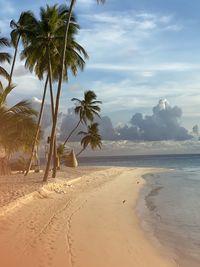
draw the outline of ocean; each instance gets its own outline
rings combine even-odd
[[[144,230],[148,232],[150,238],[154,244],[164,249],[166,255],[170,255],[176,261],[177,266],[186,267],[200,267],[200,178],[200,155],[195,154],[191,155],[164,155],[142,156],[124,156],[83,158],[80,165],[86,165],[106,166],[139,167],[160,167],[169,169],[164,172],[145,175],[146,184],[142,190],[138,201],[137,210]]]

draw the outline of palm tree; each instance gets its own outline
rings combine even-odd
[[[10,63],[11,57],[9,53],[5,52],[0,52],[0,63],[2,63],[6,62]],[[3,46],[9,47],[10,45],[10,44],[7,38],[1,37],[0,38],[0,47],[5,47]],[[0,67],[0,75],[4,77],[5,79],[9,80],[9,75],[7,71],[1,66]],[[1,81],[0,82],[0,89],[4,89],[3,88]]]
[[[60,53],[59,53],[61,44],[64,34],[64,27],[66,19],[68,13],[68,9],[64,6],[56,6],[58,5],[50,6],[45,7],[40,9],[40,20],[33,19],[36,21],[35,26],[34,38],[30,38],[30,40],[28,44],[25,48],[22,53],[22,59],[25,59],[25,65],[32,73],[33,69],[39,79],[43,79],[44,74],[47,73],[49,79],[51,100],[52,114],[52,120],[54,115],[54,106],[53,85],[53,81],[57,80],[59,71]],[[77,69],[79,68],[83,70],[85,63],[84,59],[89,58],[84,48],[75,41],[74,36],[78,31],[79,27],[76,22],[74,17],[72,17],[72,21],[70,25],[69,39],[65,61],[65,74],[64,78],[67,79],[67,70],[69,67],[74,75],[78,74],[77,73]],[[53,176],[55,176],[56,168],[56,143],[54,146],[54,169]],[[26,176],[28,173],[28,169],[30,169],[30,165],[32,161],[30,158],[30,163],[26,173]],[[31,157],[33,159],[33,151]],[[34,151],[34,146],[31,150]],[[37,133],[36,136],[37,139]]]
[[[43,179],[43,181],[47,181],[49,173],[50,168],[50,164],[52,156],[54,143],[55,135],[56,131],[57,121],[59,110],[60,98],[61,96],[62,86],[64,74],[65,64],[66,50],[68,39],[69,28],[71,21],[72,14],[73,10],[76,0],[71,0],[69,9],[68,16],[65,26],[64,35],[64,42],[63,42],[61,58],[59,76],[58,85],[56,98],[55,109],[54,117],[53,122],[51,134],[51,139],[49,153],[46,167]],[[103,3],[106,1],[104,0],[97,0],[97,3]]]
[[[101,149],[102,144],[101,140],[101,136],[100,136],[98,127],[98,123],[93,123],[87,127],[87,132],[83,131],[79,132],[80,135],[84,135],[84,136],[81,141],[81,144],[83,147],[79,153],[75,156],[78,156],[86,149],[89,144],[92,150],[99,148]]]
[[[8,87],[1,90],[0,95],[0,126],[1,124],[0,133],[0,147],[3,155],[0,159],[0,174],[8,174],[10,170],[9,167],[9,160],[12,154],[17,151],[21,150],[28,151],[33,138],[33,134],[36,127],[35,118],[37,114],[31,107],[31,104],[27,101],[22,101],[18,103],[12,107],[8,107],[6,100],[7,97],[14,87]]]
[[[74,110],[76,115],[77,113],[79,116],[79,120],[77,124],[74,128],[70,133],[66,139],[64,143],[64,145],[66,144],[69,139],[79,126],[82,123],[87,124],[87,121],[91,121],[91,123],[94,119],[94,115],[95,116],[101,117],[99,116],[99,112],[101,111],[101,108],[97,105],[102,103],[101,101],[97,101],[96,99],[97,97],[95,93],[93,91],[89,90],[84,93],[84,99],[82,100],[76,99],[78,98],[73,98],[72,101],[76,101],[77,103],[77,104]]]
[[[35,149],[36,145],[38,142],[38,138],[39,136],[41,123],[43,114],[45,101],[47,89],[48,83],[48,76],[47,76],[44,88],[42,100],[41,107],[39,113],[38,122],[37,120],[37,125],[33,141],[31,151],[31,155],[29,160],[27,166],[25,173],[25,176],[27,176],[31,168],[34,156]]]
[[[57,148],[58,162],[57,166],[58,164],[58,171],[60,168],[60,162],[63,157],[64,157],[65,153],[65,148],[63,144],[59,144]]]
[[[10,34],[11,38],[11,42],[15,49],[14,55],[11,68],[9,80],[9,86],[11,85],[13,73],[15,65],[20,39],[22,39],[23,44],[24,46],[27,42],[28,36],[33,34],[34,27],[35,23],[35,20],[33,15],[31,11],[25,11],[27,12],[22,12],[17,22],[15,20],[11,20],[10,25],[10,26],[12,30]]]

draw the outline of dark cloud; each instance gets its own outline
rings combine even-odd
[[[103,140],[116,140],[117,136],[115,129],[113,127],[111,119],[107,116],[103,116],[101,119],[97,119],[98,124],[99,122],[99,127],[100,135],[101,135]]]
[[[63,117],[60,130],[60,140],[64,141],[68,135],[69,135],[72,130],[77,124],[79,120],[79,118],[75,113],[74,115],[74,110],[73,108],[68,110],[68,114],[63,116]],[[114,129],[110,118],[106,116],[104,116],[100,119],[98,118],[97,117],[95,121],[99,123],[99,130],[103,140],[115,140],[117,135],[116,134]],[[79,131],[86,130],[86,126],[84,124],[80,124],[80,125],[74,133],[72,137],[71,135],[70,141],[79,141],[81,138],[78,134]]]
[[[70,109],[68,109],[68,114],[64,115],[62,120],[60,130],[60,134],[59,138],[62,142],[63,141],[68,137],[70,133],[75,127],[78,124],[79,118],[74,112],[74,109],[72,108]],[[85,126],[82,124],[80,124],[80,125],[71,137],[69,141],[78,141],[80,140],[80,136],[78,134],[79,131],[81,131],[85,130]]]
[[[126,126],[118,130],[120,134],[120,139],[135,140],[155,141],[162,140],[184,140],[191,139],[192,137],[185,128],[180,126],[180,119],[182,115],[182,111],[179,107],[175,106],[176,107],[171,107],[167,101],[168,100],[160,100],[157,106],[153,107],[153,114],[149,116],[144,116],[140,113],[136,113],[130,120],[131,127]]]
[[[47,127],[51,126],[52,122],[52,114],[51,105],[47,103],[46,103],[44,108],[42,120],[42,129],[46,129]],[[41,107],[41,101],[38,99],[34,97],[31,101],[32,106],[35,110],[39,112]]]
[[[153,114],[144,116],[143,114],[139,113],[134,114],[131,119],[129,123],[122,127],[114,128],[111,120],[108,116],[104,116],[100,119],[96,117],[96,120],[99,124],[99,129],[103,140],[128,140],[137,141],[141,140],[146,141],[178,140],[187,140],[193,138],[184,127],[180,126],[180,120],[182,116],[182,109],[176,106],[171,107],[169,103],[165,100],[160,100],[158,104],[153,108]],[[59,130],[58,137],[60,141],[64,141],[77,124],[79,120],[79,116],[74,113],[74,108],[69,109],[67,114],[59,113],[58,126]],[[46,132],[45,136],[48,135],[48,131],[46,131],[51,125],[52,121],[51,114],[51,106],[46,103],[43,117],[42,126],[43,130]],[[80,131],[86,130],[86,126],[81,123],[77,129],[71,137],[69,141],[80,141],[81,137],[77,134]],[[37,99],[33,99],[33,105],[37,111],[39,110],[41,103]]]

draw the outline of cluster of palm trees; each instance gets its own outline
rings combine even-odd
[[[76,0],[71,0],[69,8],[64,5],[58,5],[48,6],[40,8],[40,13],[39,17],[34,15],[31,11],[23,12],[17,21],[12,20],[10,24],[12,30],[10,43],[6,38],[0,38],[0,47],[12,45],[15,50],[10,73],[9,73],[0,65],[0,75],[4,77],[8,83],[7,87],[4,89],[3,85],[0,81],[0,124],[2,119],[4,122],[15,121],[15,131],[18,130],[20,136],[18,140],[15,137],[16,147],[20,144],[20,140],[24,140],[23,146],[29,142],[32,146],[31,155],[26,173],[27,175],[31,167],[32,162],[36,145],[39,139],[40,129],[46,95],[48,88],[50,92],[52,124],[48,157],[43,180],[45,181],[48,179],[52,158],[54,163],[53,172],[52,176],[55,177],[57,168],[56,164],[57,158],[56,129],[63,81],[68,79],[68,72],[70,69],[75,76],[79,70],[83,70],[85,65],[85,61],[88,57],[87,53],[81,45],[76,42],[76,36],[79,30],[79,26],[73,13]],[[31,107],[29,102],[23,101],[11,108],[7,107],[6,100],[7,95],[13,90],[12,80],[17,56],[20,47],[20,56],[25,62],[25,67],[34,72],[38,79],[44,81],[44,87],[41,107],[38,118],[37,124],[35,118],[36,114]],[[79,114],[80,118],[79,124],[84,123],[86,124],[88,120],[92,122],[94,117],[101,109],[97,106],[100,102],[95,100],[96,96],[91,90],[85,94],[90,96],[89,106],[92,111],[88,112],[85,103],[80,101],[80,105],[75,108],[75,112]],[[4,130],[0,130],[0,144],[13,144],[12,135],[10,141],[4,142],[5,137],[3,131],[6,132],[9,126],[5,125]],[[11,61],[11,56],[7,53],[0,53],[0,63],[7,61],[9,64]],[[88,126],[88,132],[98,135],[98,125],[94,123]],[[81,132],[85,137],[82,142],[84,149],[88,144],[88,136],[85,132]],[[98,136],[99,144],[99,148],[101,145],[100,136]],[[97,0],[98,4],[104,0]],[[54,88],[57,81],[57,90]],[[79,102],[78,98],[72,100]],[[14,116],[17,116],[16,121]],[[15,134],[13,130],[12,134]]]
[[[84,92],[84,98],[81,100],[77,98],[72,99],[73,103],[75,100],[75,105],[74,112],[79,118],[78,122],[68,135],[65,140],[64,143],[59,144],[57,148],[58,164],[59,167],[61,158],[65,159],[66,157],[66,153],[65,146],[72,136],[77,134],[83,136],[81,140],[81,144],[83,148],[75,155],[78,156],[90,145],[91,149],[93,150],[97,148],[101,148],[102,144],[101,137],[99,133],[99,125],[95,120],[96,118],[100,118],[99,111],[100,113],[101,109],[99,105],[103,102],[96,100],[97,96],[96,95],[93,91],[89,90]],[[85,127],[85,131],[78,131],[81,124],[84,129]]]
[[[81,131],[76,134],[80,135],[84,135],[83,139],[81,140],[81,144],[84,148],[76,155],[78,156],[86,149],[89,144],[93,150],[98,147],[101,148],[102,143],[101,141],[101,137],[99,133],[99,126],[97,122],[93,121],[98,117],[100,118],[99,112],[101,111],[99,104],[103,103],[97,99],[96,101],[97,97],[96,95],[93,91],[89,90],[84,92],[84,98],[81,100],[77,98],[72,99],[73,103],[75,100],[75,106],[74,110],[75,114],[79,116],[79,119],[77,123],[66,138],[62,146],[65,147],[66,143],[70,140],[71,136],[75,134],[81,124],[86,127],[87,127],[87,131]]]

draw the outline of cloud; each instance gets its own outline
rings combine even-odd
[[[199,70],[200,68],[200,64],[182,63],[177,62],[171,63],[156,64],[146,65],[147,66],[143,65],[142,66],[134,64],[125,64],[127,65],[119,64],[120,65],[112,64],[91,64],[87,67],[90,69],[95,69],[107,71],[111,71],[116,72],[116,71],[123,72],[133,72],[145,74],[154,74],[157,72],[182,72],[194,70]]]
[[[2,15],[6,15],[10,14],[8,15],[12,14],[11,15],[15,13],[15,8],[13,4],[9,1],[8,0],[4,1],[5,0],[0,0],[0,5],[2,8],[0,10],[0,14]]]
[[[119,138],[123,139],[132,140],[158,141],[161,140],[185,140],[193,138],[184,127],[181,127],[179,121],[182,115],[182,111],[178,106],[171,107],[168,101],[165,98],[164,100],[160,100],[158,104],[153,108],[153,114],[144,116],[140,113],[136,113],[131,119],[130,122],[131,126],[130,127],[126,125],[123,127],[118,129],[119,134]]]
[[[79,117],[74,113],[74,109],[73,108],[69,108],[71,109],[68,109],[68,113],[64,115],[63,116],[60,129],[60,134],[59,138],[62,142],[63,141],[68,137],[70,133],[75,127],[77,125],[79,121]],[[99,130],[103,140],[112,140],[116,138],[116,134],[112,124],[111,119],[107,116],[103,116],[101,119],[97,118],[94,120],[99,123]],[[83,131],[86,130],[86,126],[84,124],[80,124],[80,125],[71,137],[70,140],[71,141],[80,141],[81,138],[79,134],[78,136],[79,131]]]
[[[153,114],[144,116],[140,112],[133,115],[129,123],[121,126],[119,126],[115,129],[110,118],[108,116],[104,116],[100,119],[96,117],[96,120],[99,124],[100,133],[103,140],[140,140],[149,141],[172,140],[187,140],[193,138],[184,127],[180,126],[180,119],[182,116],[182,111],[178,106],[171,107],[168,101],[165,99],[160,101],[153,109]],[[74,113],[74,108],[69,109],[67,114],[63,115],[61,125],[60,131],[60,135],[59,139],[64,141],[66,138],[78,123],[80,118]],[[81,124],[70,139],[70,141],[80,141],[80,137],[77,133],[86,129],[85,124]]]
[[[199,154],[200,146],[200,142],[192,140],[180,141],[175,141],[171,140],[165,141],[156,141],[148,142],[138,141],[123,140],[119,141],[103,141],[103,145],[101,150],[97,150],[93,151],[88,148],[82,155],[85,156],[107,156],[120,155],[118,156],[125,155],[144,155],[177,154]],[[80,151],[80,145],[77,141],[77,143],[69,143],[69,146],[74,148],[77,152]]]
[[[158,41],[163,33],[167,31],[172,32],[182,28],[175,23],[175,19],[171,16],[163,16],[158,14],[134,12],[131,10],[125,13],[117,11],[118,12],[104,12],[81,15],[81,21],[87,21],[87,23],[81,31],[80,41],[82,42],[87,49],[90,55],[92,65],[95,60],[95,63],[99,63],[110,64],[114,61],[113,66],[117,62],[123,65],[125,62],[138,61],[137,57],[148,50],[149,52],[149,46],[147,45],[148,41],[154,48],[158,46]],[[155,38],[157,42],[154,41]]]

